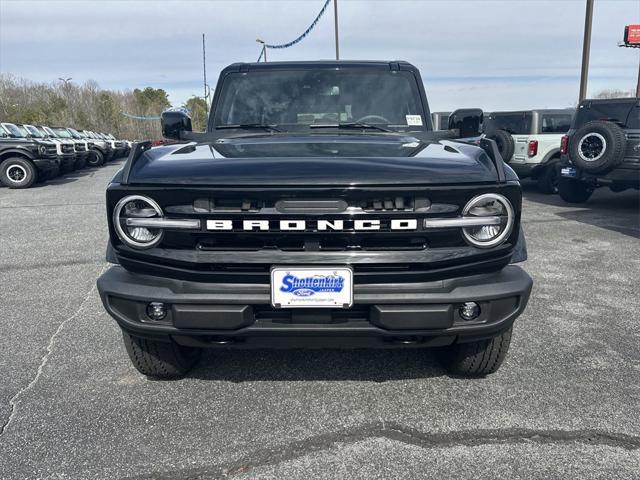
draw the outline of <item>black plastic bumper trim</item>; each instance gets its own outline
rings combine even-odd
[[[270,290],[268,284],[206,284],[133,274],[116,265],[103,274],[98,280],[98,287],[104,306],[122,328],[135,334],[154,336],[218,336],[245,338],[256,336],[318,335],[329,336],[374,336],[415,335],[424,337],[451,336],[481,337],[499,332],[509,327],[525,308],[532,288],[532,278],[518,266],[508,266],[496,273],[479,275],[422,283],[374,285],[357,285],[354,294],[354,307],[349,310],[332,310],[325,319],[303,319],[299,314],[283,319],[282,311],[270,310]],[[475,322],[462,322],[457,315],[457,306],[468,301],[478,301],[484,314]],[[164,322],[153,323],[144,318],[144,307],[152,301],[165,303],[171,307]]]

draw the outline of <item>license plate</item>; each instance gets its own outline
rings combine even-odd
[[[577,171],[575,168],[571,167],[563,167],[565,168],[561,168],[561,176],[566,177],[576,177],[577,175]]]
[[[349,308],[353,303],[353,271],[347,267],[314,267],[306,268],[274,267],[271,271],[271,297],[272,305],[277,308]]]

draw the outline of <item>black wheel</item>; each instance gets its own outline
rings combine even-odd
[[[76,160],[75,165],[74,165],[76,170],[79,170],[85,167],[87,163],[86,162],[86,158],[84,158]]]
[[[515,149],[515,144],[512,135],[508,132],[504,130],[498,129],[488,137],[495,140],[498,149],[503,159],[506,163],[510,162],[513,156]]]
[[[87,165],[94,167],[98,167],[104,165],[105,161],[104,159],[104,155],[98,150],[90,150],[89,154],[87,158]]]
[[[28,188],[36,182],[38,175],[34,164],[28,159],[17,157],[13,157],[5,160],[0,164],[0,182],[4,185],[10,188],[17,189]]]
[[[61,174],[65,174],[73,172],[75,170],[75,166],[74,164],[75,162],[71,163],[67,163],[67,164],[61,166],[59,170]]]
[[[573,164],[585,171],[592,173],[603,172],[613,168],[623,162],[626,139],[624,132],[617,124],[606,121],[593,121],[582,126],[571,137],[569,145],[569,156]]]
[[[507,354],[509,347],[512,333],[512,329],[510,328],[497,336],[486,340],[474,342],[455,344],[442,349],[440,353],[440,360],[444,367],[452,374],[469,377],[481,377],[496,372],[499,368]]]
[[[60,174],[60,168],[61,167],[57,166],[47,172],[47,179],[52,179],[58,177]]]
[[[133,365],[139,372],[147,376],[160,379],[168,379],[179,378],[185,375],[198,361],[201,353],[201,349],[181,346],[171,341],[164,342],[135,337],[123,331],[123,338],[126,350]]]
[[[582,203],[587,201],[593,193],[594,188],[588,184],[577,180],[565,178],[560,178],[558,182],[558,193],[563,200],[569,203]]]
[[[554,194],[558,192],[558,186],[559,176],[555,165],[551,164],[546,167],[539,175],[536,180],[537,180],[538,189],[541,193],[548,194]]]

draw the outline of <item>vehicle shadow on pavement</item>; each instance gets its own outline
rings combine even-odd
[[[640,238],[640,193],[636,190],[629,190],[617,193],[605,188],[598,189],[588,201],[582,204],[568,204],[557,195],[547,195],[539,193],[535,187],[535,184],[523,182],[523,194],[526,201],[564,208],[553,213],[562,218],[609,230],[636,238]]]
[[[343,381],[348,380],[378,382],[447,376],[447,372],[438,363],[434,349],[411,348],[411,349],[370,349],[338,350],[334,349],[278,350],[204,350],[202,360],[188,376],[192,378],[233,382],[262,381]]]
[[[72,172],[63,174],[57,177],[40,182],[37,183],[30,188],[36,189],[45,187],[51,185],[61,185],[75,182],[84,178],[98,171],[99,167],[86,167],[81,170],[76,170]]]
[[[92,167],[88,166],[81,169],[66,173],[61,174],[60,176],[37,183],[32,186],[31,189],[36,189],[45,187],[51,185],[62,185],[72,183],[98,172],[102,167]],[[121,159],[113,160],[108,162],[103,166],[119,165],[126,161],[126,157]]]

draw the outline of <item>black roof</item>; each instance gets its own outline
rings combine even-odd
[[[640,97],[624,97],[622,98],[600,99],[586,99],[581,101],[579,105],[602,104],[635,104],[640,102]]]
[[[358,60],[317,60],[313,61],[300,61],[245,63],[235,63],[225,68],[222,72],[231,71],[268,70],[287,69],[293,68],[298,69],[335,68],[369,68],[373,69],[408,70],[418,70],[413,65],[408,62],[400,60],[388,61]]]

